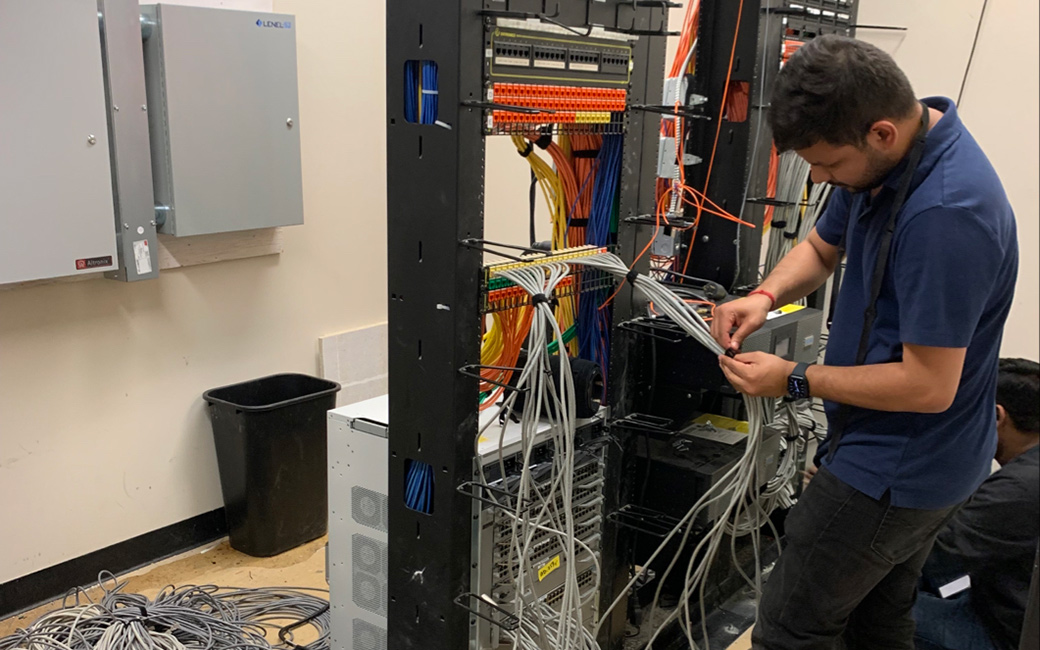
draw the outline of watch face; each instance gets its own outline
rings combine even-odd
[[[792,397],[803,398],[807,397],[808,389],[808,383],[803,377],[789,377],[788,386],[788,392]]]

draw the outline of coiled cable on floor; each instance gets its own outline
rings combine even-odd
[[[230,650],[239,648],[310,650],[328,650],[330,646],[330,617],[326,591],[301,587],[229,588],[212,585],[166,586],[152,599],[140,594],[123,592],[126,582],[118,582],[110,572],[101,572],[98,583],[104,593],[97,603],[81,590],[74,590],[75,600],[43,615],[30,625],[0,639],[0,650]],[[312,627],[318,638],[307,646],[295,644],[292,632],[304,626]],[[277,635],[278,642],[269,641],[268,634]],[[81,594],[87,602],[80,603]]]

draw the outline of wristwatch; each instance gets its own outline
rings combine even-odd
[[[788,377],[788,394],[791,399],[806,399],[810,397],[810,388],[808,380],[806,376],[806,371],[810,364],[803,362],[797,364],[795,368]]]

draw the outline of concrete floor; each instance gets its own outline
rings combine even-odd
[[[231,549],[226,540],[141,569],[119,579],[127,581],[126,591],[152,597],[166,585],[211,584],[223,586],[246,587],[277,586],[293,587],[328,588],[325,579],[325,538],[321,538],[293,550],[271,558],[254,558]],[[31,623],[44,613],[58,608],[62,605],[60,600],[0,621],[0,638]],[[750,631],[732,645],[728,650],[750,650]],[[100,591],[96,587],[87,591],[92,597]],[[297,642],[305,643],[309,640],[301,635]]]

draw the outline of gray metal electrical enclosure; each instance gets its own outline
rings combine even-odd
[[[114,270],[117,263],[113,191],[97,0],[0,0],[0,284]]]
[[[182,236],[301,224],[303,220],[295,29],[293,16],[159,4],[143,6],[147,89],[155,199],[165,220],[159,232]]]

